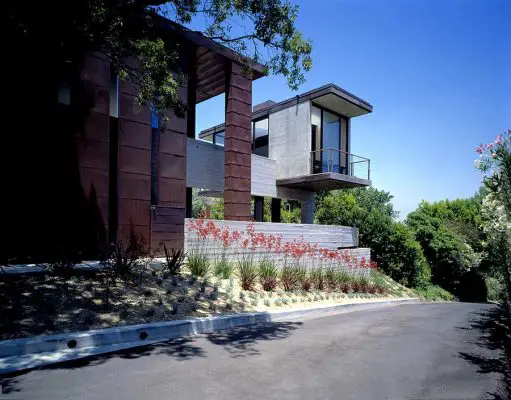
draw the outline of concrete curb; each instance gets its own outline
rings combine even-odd
[[[404,298],[378,302],[356,303],[323,306],[297,310],[289,310],[274,312],[260,312],[183,320],[124,326],[83,332],[69,333],[0,341],[0,374],[39,367],[50,364],[73,360],[111,352],[163,342],[180,337],[202,334],[237,327],[261,323],[276,322],[297,319],[304,319],[330,315],[358,310],[408,303],[418,303],[418,299]]]

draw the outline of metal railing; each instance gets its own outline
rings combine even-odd
[[[332,148],[316,150],[311,152],[311,174],[315,174],[327,172],[332,172],[354,177],[370,180],[370,159],[336,149]]]

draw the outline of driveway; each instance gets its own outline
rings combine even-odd
[[[80,399],[144,399],[227,400],[305,399],[359,400],[368,399],[497,399],[501,354],[488,341],[486,325],[496,307],[482,304],[445,303],[441,304],[416,304],[391,306],[302,321],[286,322],[256,327],[238,329],[197,337],[175,340],[168,344],[55,366],[1,379],[2,389],[0,400],[9,399],[67,400]]]

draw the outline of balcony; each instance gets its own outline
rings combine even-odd
[[[346,188],[371,186],[370,173],[370,159],[336,149],[330,148],[318,150],[312,151],[310,155],[310,174],[287,178],[277,180],[277,185],[287,187],[314,191],[331,190]]]

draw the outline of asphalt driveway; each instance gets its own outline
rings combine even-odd
[[[483,304],[446,303],[442,304],[416,304],[391,306],[314,319],[238,329],[197,337],[175,340],[167,344],[88,360],[58,365],[14,376],[1,378],[2,388],[0,399],[76,400],[81,399],[183,399],[187,400],[314,399],[356,400],[371,399],[498,399],[501,352],[488,342],[487,324],[495,307]]]

